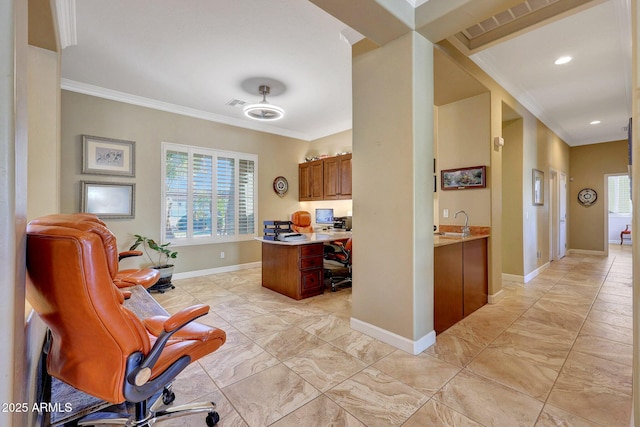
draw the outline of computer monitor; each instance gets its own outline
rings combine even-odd
[[[317,209],[316,210],[316,223],[319,224],[329,224],[333,225],[334,221],[334,212],[332,208],[319,208]]]

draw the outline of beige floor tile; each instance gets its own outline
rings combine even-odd
[[[589,421],[560,409],[549,404],[546,404],[535,425],[537,427],[602,427],[601,425]]]
[[[633,328],[633,318],[630,316],[621,315],[603,311],[592,309],[588,317],[591,320],[595,321],[609,324],[617,327],[621,327],[630,329]]]
[[[254,341],[258,340],[266,335],[270,335],[291,327],[292,325],[286,321],[283,317],[277,316],[271,314],[267,314],[236,322],[234,324],[238,330]]]
[[[291,369],[316,388],[322,392],[324,392],[360,371],[368,365],[331,344],[327,343],[311,350],[299,354],[285,361],[285,365]]]
[[[600,311],[621,315],[632,317],[633,313],[633,309],[630,298],[628,304],[619,304],[600,300],[596,300],[593,306],[593,309]]]
[[[633,346],[628,344],[621,343],[594,336],[583,335],[579,335],[571,351],[577,351],[604,359],[631,366],[633,361]]]
[[[265,335],[256,339],[256,343],[260,345],[265,350],[281,361],[286,360],[296,355],[308,350],[315,349],[326,342],[316,336],[301,329],[295,326],[290,327],[268,335]]]
[[[452,334],[445,332],[437,335],[435,344],[424,351],[424,353],[437,358],[454,365],[461,367],[466,366],[485,346],[471,342]]]
[[[249,342],[250,343],[240,345],[225,349],[224,346],[215,352],[200,359],[200,363],[211,378],[213,378],[218,387],[223,387],[241,380],[268,368],[278,364],[278,360],[271,355],[255,343]]]
[[[539,305],[537,304],[528,310],[522,317],[522,319],[534,321],[550,327],[558,328],[573,332],[576,336],[586,316],[564,310],[556,304],[553,308],[550,304]]]
[[[429,399],[425,395],[403,383],[373,368],[367,368],[333,388],[325,393],[327,397],[331,399],[368,426],[399,426],[404,422],[420,407]]]
[[[482,425],[470,419],[433,399],[431,399],[404,423],[402,427],[423,427],[427,426],[434,427],[482,427]]]
[[[496,348],[505,353],[526,360],[531,363],[559,371],[565,360],[573,343],[573,338],[567,340],[562,331],[539,324],[537,328],[525,329],[522,324],[514,325],[506,331],[490,344],[490,347]],[[525,322],[529,324],[536,322]]]
[[[532,426],[542,409],[543,403],[529,396],[470,372],[466,368],[449,382],[446,386],[435,395],[434,399],[473,420],[486,426]]]
[[[198,402],[216,402],[216,410],[220,417],[219,427],[246,427],[247,425],[231,404],[220,391],[215,391],[207,394],[196,400]],[[202,427],[206,425],[205,422],[206,413],[198,413],[187,416],[171,419],[157,424],[158,426],[167,427]]]
[[[360,332],[352,330],[347,334],[343,335],[329,342],[339,348],[369,365],[379,360],[396,350],[396,348]]]
[[[331,341],[343,335],[350,333],[351,329],[348,321],[335,315],[325,315],[303,319],[298,322],[297,326],[303,329],[309,333],[313,334],[326,341]]]
[[[282,364],[279,364],[221,389],[232,404],[250,427],[263,427],[269,425],[301,407],[318,396],[320,392]]]
[[[631,345],[633,344],[633,330],[629,328],[620,327],[606,323],[600,322],[593,320],[588,317],[585,322],[580,332],[581,335],[595,336]]]
[[[454,376],[461,370],[461,367],[453,365],[431,356],[425,354],[421,354],[414,356],[401,350],[397,350],[371,366],[386,374],[393,377],[430,397],[435,393]]]
[[[335,403],[323,395],[316,398],[273,424],[271,427],[297,427],[320,426],[351,427],[365,427],[365,425]]]
[[[558,375],[559,367],[554,369],[532,362],[530,358],[521,357],[517,351],[503,352],[500,348],[488,347],[479,354],[467,367],[469,371],[495,381],[534,398],[544,401],[548,395]]]

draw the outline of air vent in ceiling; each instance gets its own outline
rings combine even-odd
[[[508,23],[559,1],[561,0],[527,0],[510,8],[464,30],[462,32],[470,41],[488,32]]]
[[[224,105],[232,106],[233,107],[238,106],[242,106],[248,102],[237,99],[233,99],[229,101]]]

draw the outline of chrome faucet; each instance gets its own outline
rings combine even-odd
[[[468,224],[468,217],[467,213],[463,210],[461,210],[454,213],[454,218],[455,218],[460,214],[464,214],[465,218],[465,222],[463,227],[462,228],[462,237],[466,237],[470,235],[470,230]]]

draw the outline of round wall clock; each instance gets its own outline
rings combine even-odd
[[[588,206],[592,205],[596,202],[597,198],[597,194],[596,191],[590,188],[586,188],[579,191],[578,196],[578,202],[584,206]]]
[[[274,191],[280,196],[284,196],[288,190],[288,182],[286,178],[282,176],[279,176],[274,179],[273,186]]]

